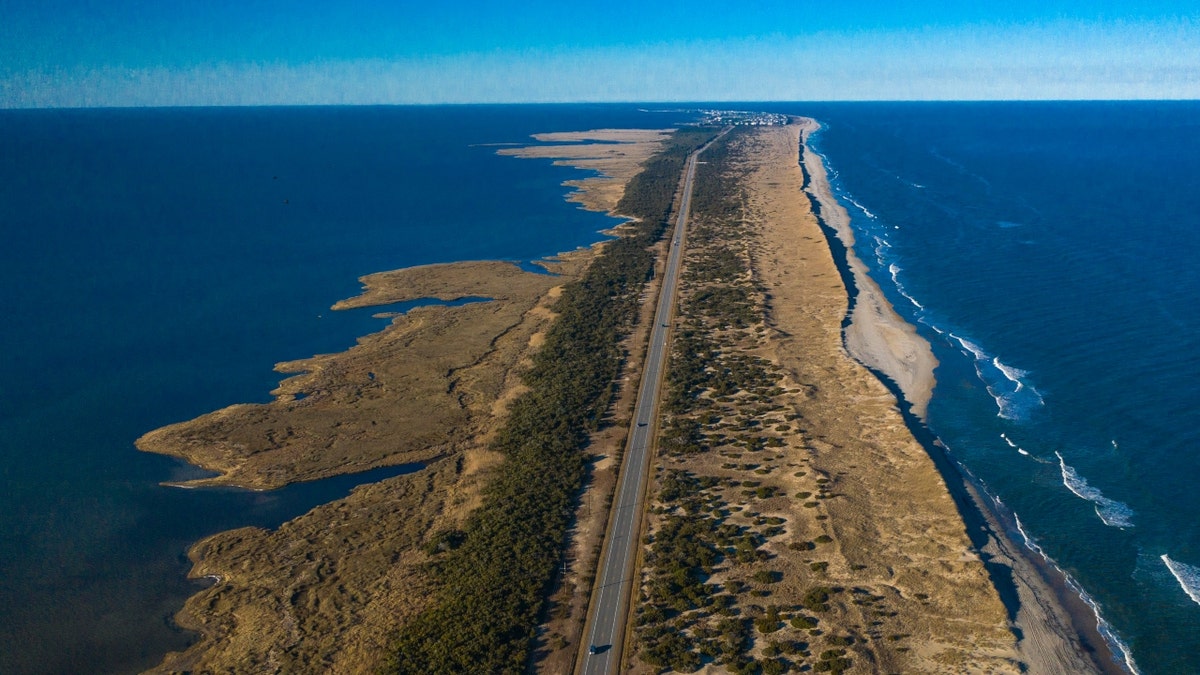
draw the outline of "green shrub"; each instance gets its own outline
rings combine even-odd
[[[782,574],[776,571],[766,570],[758,570],[753,576],[753,580],[758,583],[767,584],[776,583],[782,579]]]
[[[803,630],[809,630],[817,627],[819,620],[813,617],[809,617],[801,615],[792,618],[789,623],[795,628]]]
[[[800,603],[807,609],[814,612],[821,612],[828,611],[829,607],[828,603],[831,591],[828,587],[818,586],[812,588],[806,592]]]
[[[574,504],[586,470],[583,449],[589,434],[599,427],[614,398],[624,356],[620,343],[635,321],[640,307],[638,294],[653,271],[655,254],[647,248],[661,237],[689,149],[714,135],[712,130],[676,132],[665,150],[650,159],[628,186],[617,210],[641,219],[627,235],[609,242],[581,278],[566,285],[554,307],[557,316],[523,378],[529,390],[512,403],[506,423],[497,434],[492,447],[507,457],[483,489],[483,501],[463,527],[464,537],[436,538],[435,550],[442,550],[434,572],[438,590],[429,607],[401,629],[393,645],[393,656],[384,670],[391,673],[524,672],[545,601],[561,557]],[[678,665],[687,666],[688,658],[679,656]]]

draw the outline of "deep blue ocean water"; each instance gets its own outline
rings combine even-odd
[[[0,673],[130,672],[154,665],[166,650],[184,648],[190,637],[171,628],[169,619],[198,587],[187,579],[186,547],[206,534],[245,525],[275,526],[386,472],[321,481],[269,493],[162,488],[159,483],[196,473],[178,461],[136,452],[132,442],[144,432],[237,402],[265,401],[280,378],[273,363],[351,347],[355,337],[383,328],[370,310],[331,313],[330,304],[358,293],[360,275],[418,264],[474,259],[527,261],[595,242],[616,221],[565,202],[562,181],[588,174],[549,162],[495,156],[495,143],[525,143],[537,132],[613,127],[668,127],[686,115],[640,112],[633,106],[581,106],[0,111],[0,477]]]
[[[1028,537],[1083,588],[1141,673],[1200,673],[1200,401],[1200,102],[1138,103],[796,104],[785,110],[815,117],[826,125],[814,140],[853,219],[859,254],[900,311],[929,337],[941,364],[927,423],[957,459],[1015,514]]]

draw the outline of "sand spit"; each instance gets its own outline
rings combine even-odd
[[[673,133],[671,129],[645,130],[602,129],[583,132],[558,132],[533,135],[536,140],[553,144],[499,150],[496,154],[532,158],[553,158],[555,164],[596,171],[599,175],[585,179],[565,181],[563,185],[577,189],[567,198],[590,210],[612,212],[623,194],[625,185],[632,176],[639,172],[643,163],[660,148],[661,142]]]
[[[493,341],[518,326],[552,287],[562,284],[561,278],[526,272],[509,263],[491,262],[432,266],[363,277],[367,289],[362,296],[337,303],[336,308],[376,305],[429,297],[447,299],[476,296],[492,300],[455,307],[423,306],[396,317],[386,330],[363,337],[349,351],[276,364],[279,373],[299,373],[280,382],[271,403],[236,405],[148,433],[136,441],[140,450],[176,456],[221,475],[191,482],[187,485],[232,485],[261,489],[388,465],[428,461],[451,452],[477,430],[469,423],[474,413],[487,408],[503,383],[488,369],[471,369],[489,357],[498,357]],[[560,264],[558,270],[570,272],[570,264]]]
[[[433,598],[427,576],[425,547],[431,533],[460,526],[481,501],[481,489],[504,458],[488,449],[488,441],[507,415],[507,404],[524,389],[519,377],[555,316],[551,309],[563,285],[582,274],[601,246],[565,254],[542,263],[557,276],[526,272],[507,262],[475,262],[427,266],[363,276],[364,293],[336,304],[335,309],[385,305],[408,299],[481,297],[490,299],[457,307],[427,306],[396,316],[386,330],[364,337],[349,351],[278,364],[277,371],[297,374],[281,382],[271,404],[234,406],[148,433],[137,442],[140,449],[178,456],[221,475],[187,485],[234,485],[262,489],[375,467],[416,461],[431,462],[424,471],[358,487],[348,497],[317,508],[271,531],[251,527],[220,533],[196,543],[188,553],[194,564],[189,577],[215,582],[189,599],[176,618],[180,626],[200,633],[200,640],[184,652],[168,654],[152,672],[354,673],[377,672],[388,657],[391,636]],[[613,207],[639,166],[613,161],[603,176],[578,182],[581,202]],[[638,133],[651,148],[628,142],[624,151],[647,157],[658,150],[662,136]]]

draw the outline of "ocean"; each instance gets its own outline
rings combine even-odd
[[[549,161],[498,157],[495,144],[526,144],[536,132],[615,127],[670,127],[687,114],[639,112],[635,106],[519,106],[86,110],[0,111],[0,354],[0,622],[0,673],[136,673],[190,643],[190,636],[171,627],[170,618],[201,583],[187,581],[186,549],[204,535],[246,525],[272,527],[347,493],[352,486],[418,467],[336,478],[265,493],[226,489],[180,490],[159,483],[201,474],[178,461],[137,452],[132,443],[144,432],[238,402],[265,402],[280,378],[273,363],[351,347],[356,337],[385,327],[369,310],[331,313],[330,304],[359,292],[358,276],[418,264],[479,259],[528,261],[594,243],[615,220],[564,201],[563,181],[590,175]]]
[[[1110,643],[1129,669],[1145,673],[1200,672],[1200,444],[1200,266],[1195,263],[1200,237],[1200,103],[1196,102],[792,104],[785,111],[813,116],[824,124],[813,145],[824,156],[836,191],[852,216],[857,251],[900,313],[930,339],[940,363],[927,423],[948,450],[1020,524],[1016,535],[1067,573],[1103,619]]]
[[[357,293],[360,275],[417,264],[472,259],[527,261],[594,242],[613,220],[563,201],[562,181],[587,174],[544,161],[497,157],[495,143],[526,143],[530,133],[608,127],[665,127],[692,117],[685,112],[647,113],[632,105],[0,111],[0,312],[0,639],[0,673],[136,672],[190,641],[169,620],[200,583],[187,581],[186,547],[206,534],[243,525],[275,526],[362,483],[416,467],[326,480],[267,493],[167,488],[158,484],[198,474],[178,461],[136,452],[132,442],[146,431],[237,402],[265,401],[279,379],[273,363],[346,348],[384,324],[367,311],[330,313],[331,303]],[[1200,247],[1200,103],[718,104],[814,116],[826,126],[814,139],[858,233],[858,252],[900,312],[929,338],[941,363],[927,422],[955,458],[1017,519],[1028,542],[1070,575],[1104,618],[1116,650],[1142,673],[1200,673],[1200,494],[1191,487],[1200,473],[1200,302],[1200,270],[1190,259]]]

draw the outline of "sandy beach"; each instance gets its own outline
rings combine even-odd
[[[719,561],[706,580],[756,626],[742,658],[829,669],[831,654],[843,653],[854,673],[1091,673],[1105,671],[1103,647],[1087,636],[1083,612],[1064,604],[1050,577],[1012,541],[925,428],[921,418],[933,389],[935,360],[930,345],[897,315],[850,248],[853,242],[848,215],[833,199],[820,158],[803,142],[818,126],[810,119],[743,132],[730,145],[728,166],[714,189],[740,195],[740,205],[717,205],[707,220],[694,214],[685,265],[712,270],[712,261],[739,259],[743,276],[693,276],[680,295],[682,329],[702,332],[719,347],[707,368],[721,371],[730,357],[758,359],[771,390],[750,386],[733,395],[697,390],[703,405],[663,419],[667,440],[659,458],[657,490],[684,471],[712,482],[697,495],[709,501],[716,525],[756,533],[766,556]],[[662,653],[661,635],[673,625],[692,626],[692,634],[724,630],[718,618],[701,609],[640,632],[631,672],[654,672]],[[736,329],[690,299],[748,292],[760,316]],[[679,505],[662,496],[651,510],[647,541],[666,535]],[[643,569],[642,617],[663,611],[653,600],[663,571]],[[699,424],[703,450],[680,450],[671,442],[672,430]],[[823,609],[807,600],[816,587],[831,590]],[[702,672],[726,672],[723,664],[704,664]],[[809,620],[819,621],[819,632],[804,629]],[[650,544],[645,559],[660,555]],[[756,437],[766,450],[753,450]]]
[[[969,496],[974,513],[963,514],[985,542],[978,548],[990,565],[1001,569],[991,574],[1007,604],[1021,662],[1033,673],[1123,672],[1112,659],[1087,607],[1064,588],[1062,576],[1007,534],[1009,529],[977,490],[947,461],[946,466],[957,474],[945,477],[952,488]],[[846,264],[857,288],[857,299],[844,335],[847,350],[856,360],[893,381],[911,405],[913,414],[922,419],[935,383],[933,371],[937,364],[928,343],[916,333],[915,328],[899,317],[851,249],[854,241],[846,210],[833,198],[822,161],[805,141],[819,126],[814,120],[804,119],[800,123],[803,152],[802,162],[810,181],[806,191],[819,207],[824,226],[833,230],[846,248]],[[941,454],[940,446],[928,450]],[[930,434],[925,443],[935,442]]]
[[[868,275],[867,268],[854,252],[855,239],[848,212],[833,196],[823,163],[807,142],[808,136],[819,128],[815,121],[806,119],[799,124],[804,144],[802,163],[809,179],[806,191],[818,206],[822,224],[835,232],[844,249],[845,265],[852,276],[854,298],[849,323],[845,331],[846,347],[855,359],[893,381],[918,417],[923,418],[935,384],[934,373],[937,363],[929,343],[898,315],[876,282]]]

